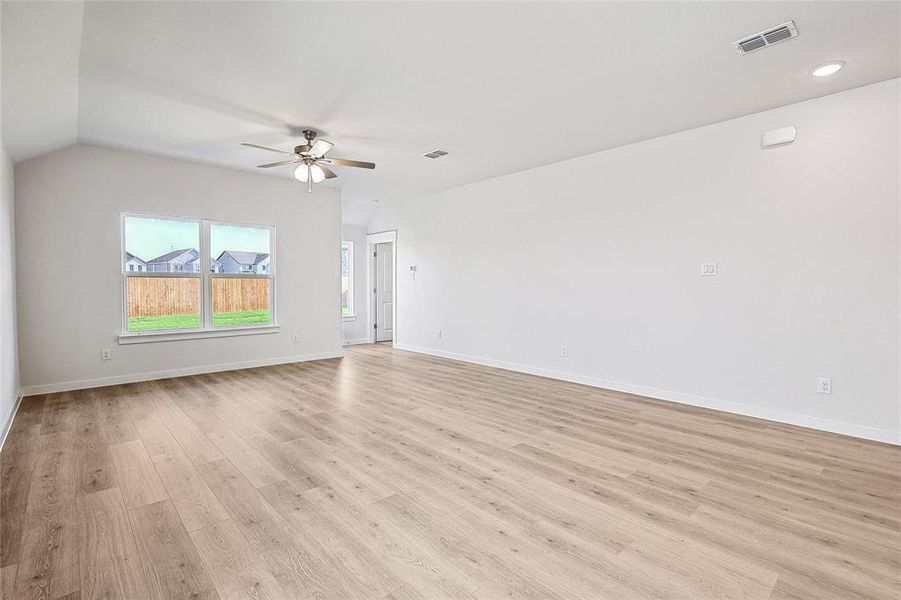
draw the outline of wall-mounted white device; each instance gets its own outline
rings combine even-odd
[[[417,265],[412,265],[409,267],[410,277],[413,281],[414,280],[416,279],[417,267]]]
[[[761,147],[765,149],[787,145],[795,141],[797,132],[795,126],[789,126],[771,130],[764,133],[761,138]]]
[[[706,277],[709,276],[716,276],[718,272],[716,262],[705,262],[701,264],[701,275]]]

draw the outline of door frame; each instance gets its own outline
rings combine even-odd
[[[376,342],[375,330],[372,325],[376,322],[376,304],[374,300],[374,292],[369,291],[374,289],[375,279],[375,263],[374,254],[376,245],[380,243],[392,243],[392,268],[393,272],[392,285],[393,304],[392,311],[393,327],[392,346],[396,347],[398,336],[397,307],[397,230],[392,230],[367,234],[367,272],[366,276],[367,282],[367,303],[367,316],[366,320],[367,332],[367,338],[371,344]]]

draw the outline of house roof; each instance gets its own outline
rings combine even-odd
[[[146,264],[146,262],[142,259],[131,253],[126,251],[126,261],[132,260],[133,259],[141,262]]]
[[[265,259],[269,257],[269,253],[260,253],[241,251],[232,251],[226,250],[221,253],[217,259],[220,263],[223,257],[223,256],[227,254],[231,256],[237,263],[245,265],[257,265]]]
[[[184,249],[174,250],[170,252],[147,261],[149,265],[149,263],[155,263],[168,262],[186,253],[191,252],[197,252],[189,247]]]

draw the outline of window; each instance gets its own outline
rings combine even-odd
[[[267,324],[272,322],[271,303],[272,275],[262,266],[271,264],[271,229],[264,227],[211,223],[209,232],[211,255],[219,265],[219,272],[211,276],[212,324],[215,328],[242,325]]]
[[[274,227],[224,223],[206,220],[124,214],[121,222],[124,248],[123,274],[124,306],[123,330],[129,333],[149,332],[206,331],[239,327],[270,325],[274,323],[274,256]],[[208,270],[201,269],[203,265],[210,265]]]
[[[125,279],[125,329],[130,332],[161,330],[196,329],[201,327],[201,282],[199,276],[185,276],[176,269],[176,261],[182,256],[197,253],[200,246],[200,225],[198,221],[126,216],[123,220],[123,233],[125,241],[125,261],[128,266]],[[139,261],[149,265],[154,272],[153,277],[133,269]]]
[[[341,316],[350,318],[354,317],[353,270],[353,242],[343,241],[341,245]]]

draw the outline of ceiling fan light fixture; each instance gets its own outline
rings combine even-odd
[[[299,181],[305,183],[320,183],[326,179],[326,174],[322,168],[314,163],[312,164],[302,164],[297,167],[294,172],[294,177]]]
[[[316,164],[312,164],[310,167],[310,171],[312,178],[313,183],[319,183],[325,180],[326,176],[324,171],[320,166]]]

